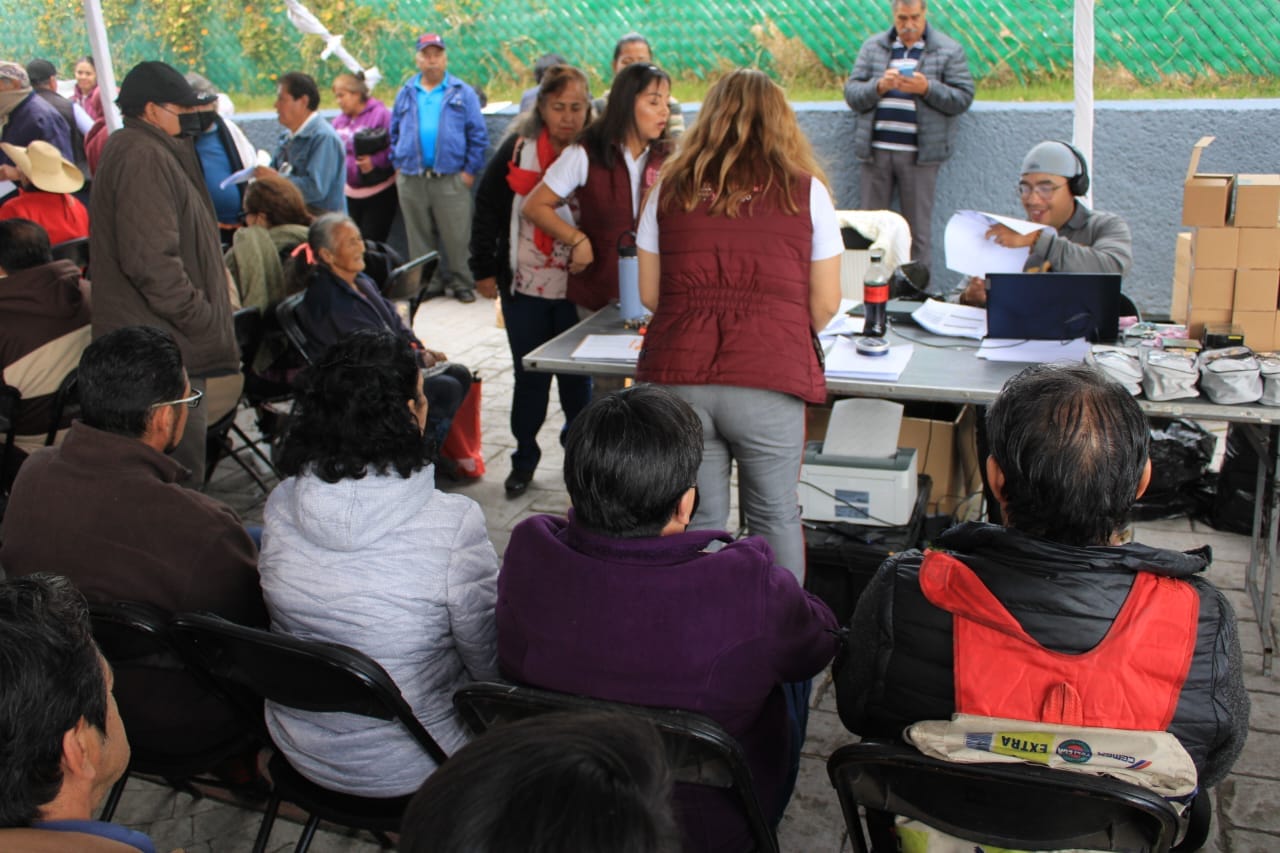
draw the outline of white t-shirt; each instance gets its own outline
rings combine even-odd
[[[587,153],[581,145],[575,144],[565,148],[557,159],[548,169],[543,176],[543,181],[559,198],[566,199],[587,182],[589,166]],[[630,178],[632,211],[633,218],[637,215],[640,196],[640,186],[643,173],[651,150],[647,147],[638,157],[633,157],[624,147],[623,154]]]
[[[826,187],[820,180],[810,180],[810,192],[809,207],[813,233],[810,261],[824,260],[842,254],[845,247],[831,197]],[[659,196],[661,181],[657,181],[651,190],[638,224],[636,245],[639,249],[654,254],[660,254],[656,201]]]

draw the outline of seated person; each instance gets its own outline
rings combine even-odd
[[[243,202],[244,226],[235,232],[231,248],[226,252],[225,261],[239,292],[241,306],[246,307],[257,306],[265,312],[286,295],[286,277],[281,257],[305,241],[312,219],[296,186],[280,176],[268,174],[249,183],[245,190]]]
[[[34,92],[25,67],[16,62],[0,61],[0,126],[0,142],[18,146],[26,146],[37,140],[49,141],[68,161],[74,157],[70,141],[70,130],[57,110]],[[6,153],[0,150],[0,181],[19,181],[20,174]]]
[[[335,345],[300,378],[293,422],[280,451],[278,465],[287,478],[272,493],[265,509],[263,547],[259,564],[273,631],[352,646],[376,659],[397,684],[418,718],[448,754],[459,748],[469,737],[450,701],[454,690],[467,682],[496,677],[496,634],[493,617],[497,563],[480,506],[468,497],[436,491],[428,443],[423,438],[428,406],[414,353],[405,339],[385,330],[360,330]],[[413,793],[436,766],[397,722],[308,712],[267,704],[267,724],[273,739],[296,769],[326,788],[365,796],[390,797]]]
[[[114,674],[95,644],[85,599],[65,578],[41,574],[0,581],[0,733],[0,768],[0,849],[13,853],[75,849],[81,853],[155,853],[151,839],[139,832],[93,819],[102,800],[128,767],[130,747],[112,691]]]
[[[19,389],[22,399],[17,417],[16,448],[21,459],[44,445],[52,416],[54,395],[62,381],[77,364],[91,337],[88,285],[81,277],[79,269],[70,260],[53,260],[47,234],[39,224],[25,219],[0,219],[0,364],[4,382]],[[0,476],[0,482],[9,483],[13,472]]]
[[[497,610],[499,661],[504,677],[541,688],[654,707],[677,708],[704,714],[720,724],[743,745],[761,808],[770,819],[780,819],[789,798],[803,738],[805,698],[795,701],[788,683],[805,681],[823,670],[836,650],[835,617],[825,603],[803,591],[792,572],[777,565],[770,547],[758,536],[735,541],[725,532],[687,529],[696,501],[695,483],[702,454],[702,425],[691,406],[657,385],[640,385],[596,399],[574,422],[567,437],[564,471],[572,509],[567,519],[543,515],[526,519],[513,530],[500,575]],[[726,791],[678,785],[677,810],[688,850],[741,850],[750,844],[747,824]]]
[[[1090,181],[1087,164],[1077,150],[1064,142],[1049,140],[1035,145],[1023,160],[1018,192],[1028,220],[1055,228],[1056,234],[1043,229],[1022,235],[1001,224],[992,225],[985,236],[999,245],[1010,248],[1031,247],[1025,268],[1029,271],[1051,271],[1069,273],[1127,273],[1132,265],[1132,238],[1129,225],[1118,215],[1088,209],[1078,198],[1087,193]],[[985,279],[971,278],[960,300],[964,304],[986,306],[986,283]]]
[[[40,224],[48,234],[49,242],[56,245],[70,240],[87,238],[89,234],[89,212],[83,203],[73,195],[85,185],[84,176],[77,167],[63,157],[52,144],[38,140],[25,147],[0,142],[0,147],[13,161],[20,174],[19,194],[0,205],[0,220],[19,218],[31,220]]]
[[[394,305],[382,295],[369,277],[363,274],[365,266],[365,242],[354,220],[343,214],[332,213],[318,217],[309,228],[308,243],[314,263],[306,277],[306,295],[296,315],[311,347],[313,357],[359,329],[381,329],[391,331],[409,343],[421,368],[426,369],[424,388],[429,405],[428,436],[442,444],[452,418],[471,386],[471,373],[464,365],[448,362],[444,353],[426,348],[401,318]]]
[[[955,712],[1053,723],[1173,733],[1194,761],[1202,788],[1221,782],[1241,752],[1247,731],[1249,700],[1243,684],[1235,614],[1224,595],[1200,575],[1210,564],[1207,547],[1183,553],[1118,540],[1127,514],[1150,480],[1149,425],[1137,404],[1123,388],[1085,365],[1040,365],[1027,368],[1007,383],[987,415],[991,454],[984,463],[1007,526],[967,522],[942,534],[926,554],[913,550],[893,556],[882,565],[860,599],[835,670],[839,714],[847,729],[863,737],[896,738],[913,721],[947,719]]]
[[[399,849],[405,853],[473,853],[477,851],[536,850],[591,851],[595,853],[680,853],[679,835],[671,809],[672,774],[661,737],[649,722],[623,714],[599,712],[556,712],[497,726],[462,748],[424,784],[404,814]]]
[[[257,548],[232,508],[179,483],[190,473],[166,453],[177,447],[186,427],[188,407],[200,405],[202,396],[193,393],[177,344],[166,331],[133,325],[107,333],[87,346],[78,368],[81,414],[60,446],[34,452],[19,471],[0,529],[0,563],[11,578],[57,568],[92,602],[133,601],[151,605],[167,613],[210,612],[246,626],[265,627],[267,620],[258,581]],[[185,672],[142,665],[118,668],[117,694],[136,749],[178,756],[196,754],[244,737],[240,716]]]

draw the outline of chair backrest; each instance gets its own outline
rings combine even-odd
[[[1179,818],[1171,805],[1153,792],[1113,779],[1073,773],[1027,764],[968,764],[947,762],[927,756],[904,744],[866,742],[840,747],[828,761],[828,775],[838,794],[855,852],[864,853],[868,850],[858,806],[921,821],[938,830],[969,841],[1017,849],[1076,849],[1165,852],[1175,842]]]
[[[90,603],[89,608],[94,637],[105,658],[115,666],[130,664],[177,670],[184,668],[184,661],[171,641],[168,632],[169,616],[158,608],[142,603],[121,601],[106,603]]]
[[[52,405],[49,428],[46,435],[45,446],[51,446],[56,442],[58,433],[62,428],[62,424],[80,415],[80,400],[78,384],[78,368],[73,368],[61,381],[55,393]]]
[[[307,337],[301,326],[297,313],[306,293],[305,290],[284,298],[276,305],[275,316],[290,342],[303,357],[308,364],[313,361],[309,346]]]
[[[182,614],[170,623],[170,635],[189,660],[217,681],[249,689],[267,701],[304,711],[350,713],[383,720],[398,720],[434,761],[442,764],[448,757],[418,720],[393,680],[378,663],[355,649],[237,625],[219,617],[202,614]]]
[[[243,370],[247,372],[251,369],[261,343],[264,330],[262,312],[256,305],[239,309],[233,314],[233,324],[236,341],[239,348]]]
[[[386,278],[381,287],[382,294],[389,299],[412,297],[420,291],[422,280],[430,281],[439,262],[439,252],[432,250],[388,271]]]
[[[74,263],[81,271],[82,275],[86,273],[89,266],[90,258],[89,254],[90,242],[88,236],[65,241],[52,246],[51,251],[54,260],[68,260]]]
[[[705,716],[688,711],[656,709],[496,682],[476,682],[456,690],[453,699],[455,709],[474,732],[479,734],[494,726],[556,711],[609,711],[641,717],[653,724],[660,734],[677,781],[731,790],[738,800],[760,853],[778,850],[776,837],[755,796],[748,767],[741,746],[719,725]]]
[[[21,399],[21,394],[18,388],[0,382],[0,427],[4,432],[4,442],[3,459],[0,465],[0,473],[7,469],[16,439],[16,418]]]
[[[412,326],[414,319],[419,308],[425,299],[429,288],[440,262],[439,252],[431,252],[409,263],[419,265],[411,274],[416,278],[405,283],[403,292],[408,292],[412,294],[409,303],[409,325]]]

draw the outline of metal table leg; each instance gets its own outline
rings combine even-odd
[[[1274,584],[1277,565],[1277,534],[1280,530],[1280,482],[1277,477],[1277,470],[1280,466],[1280,427],[1242,426],[1258,454],[1258,467],[1255,490],[1255,502],[1250,560],[1247,568],[1245,585],[1258,622],[1263,652],[1263,674],[1269,676],[1272,672],[1272,662],[1275,649],[1275,634],[1272,623]]]

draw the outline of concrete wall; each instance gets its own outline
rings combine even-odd
[[[1175,235],[1180,227],[1181,187],[1193,143],[1204,134],[1218,137],[1201,160],[1203,172],[1280,172],[1280,100],[1229,100],[1104,102],[1096,106],[1094,201],[1095,207],[1123,215],[1134,234],[1134,267],[1124,284],[1125,291],[1144,311],[1165,312],[1169,309]],[[941,240],[947,218],[961,207],[1015,215],[1022,213],[1015,191],[1021,159],[1033,144],[1045,138],[1071,138],[1072,104],[1015,104],[978,102],[961,120],[956,154],[940,171],[934,217],[935,252],[932,261],[936,287],[959,281],[959,275],[945,270]],[[850,150],[854,116],[842,102],[795,104],[800,121],[827,167],[838,207],[855,208],[859,197],[857,164]],[[241,124],[257,145],[272,151],[279,128],[271,114],[241,116]],[[490,134],[495,146],[511,114],[488,116]],[[686,118],[691,124],[698,105],[685,105]]]

